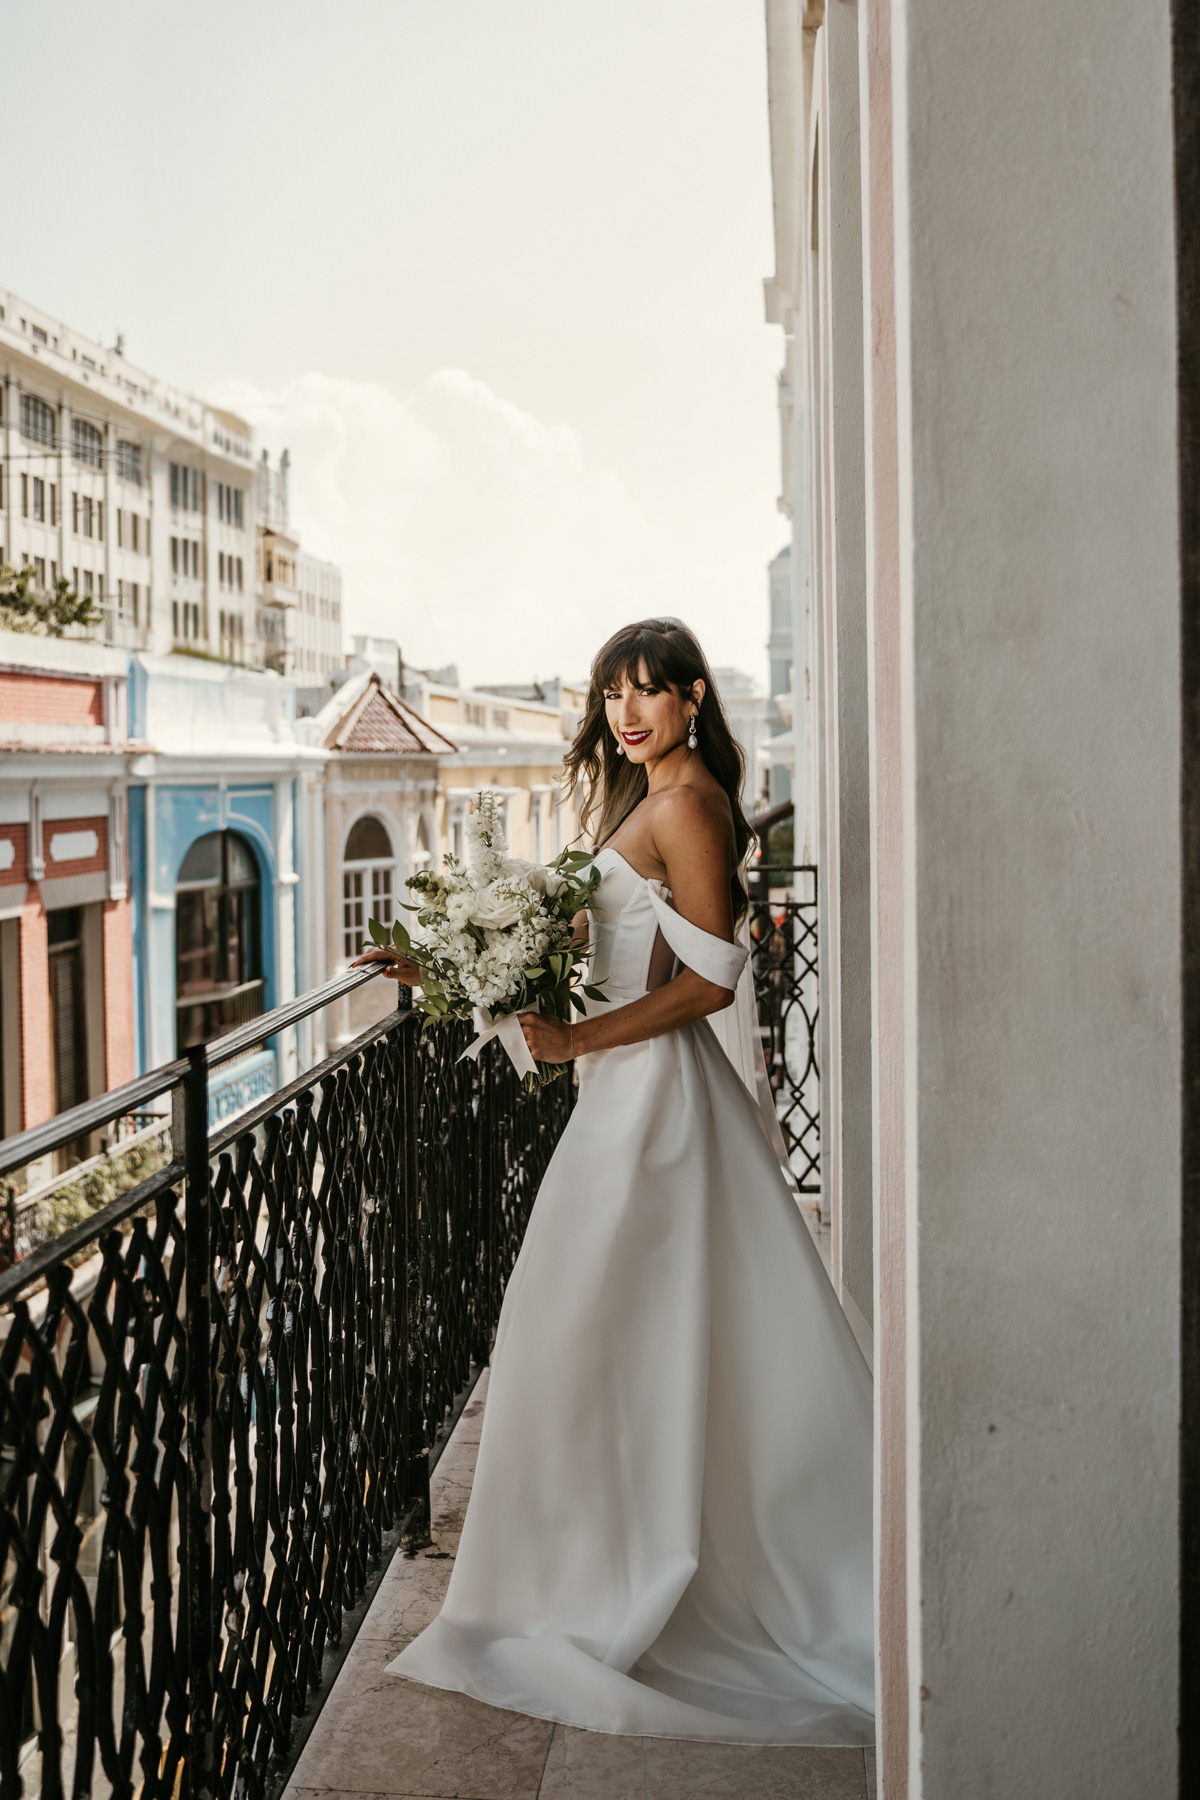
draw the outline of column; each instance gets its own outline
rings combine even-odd
[[[877,1598],[877,1723],[879,1787],[888,1800],[902,1800],[907,1791],[909,1748],[906,1562],[907,1522],[905,1242],[905,1006],[903,812],[901,773],[901,675],[896,393],[895,283],[892,166],[890,0],[861,0],[859,73],[862,154],[866,595],[870,792],[872,1070],[875,1408],[875,1491]]]
[[[39,885],[31,881],[20,921],[22,1084],[22,1129],[27,1129],[50,1118],[54,1112],[54,1075],[49,983],[47,918]]]
[[[282,1005],[296,997],[296,890],[298,879],[294,866],[295,820],[295,785],[292,776],[275,781],[276,855],[276,942],[275,1005]],[[279,1078],[283,1083],[293,1078],[298,1071],[295,1029],[291,1027],[278,1036]]]
[[[822,415],[819,424],[825,446],[823,574],[825,837],[820,861],[825,984],[821,1006],[827,1016],[829,1048],[822,1101],[822,1156],[828,1172],[834,1281],[865,1351],[870,1356],[872,1301],[872,1190],[869,788],[863,434],[862,226],[858,81],[858,4],[841,0],[827,9],[813,76],[820,84],[817,156],[820,260],[818,264]]]
[[[910,1793],[931,1800],[1042,1793],[1113,1800],[1175,1792],[1177,1678],[1180,1150],[1179,596],[1170,13],[1139,14],[1026,0],[999,9],[949,0],[898,0],[892,12],[900,534],[900,760],[905,986],[902,1043],[888,1052],[904,1066],[907,1344]]]

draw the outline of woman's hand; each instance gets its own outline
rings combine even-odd
[[[575,1027],[551,1015],[530,1011],[518,1015],[527,1046],[535,1060],[552,1064],[566,1063],[575,1057]]]
[[[349,964],[350,969],[383,963],[387,965],[382,972],[386,978],[396,980],[408,986],[417,986],[421,984],[422,972],[418,964],[390,948],[374,945],[365,949],[361,955]]]

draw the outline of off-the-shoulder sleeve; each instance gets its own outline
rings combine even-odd
[[[648,886],[651,902],[664,938],[683,964],[705,979],[728,990],[735,990],[740,975],[749,955],[749,950],[744,946],[717,938],[681,916],[654,888]]]

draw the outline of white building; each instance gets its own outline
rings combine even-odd
[[[272,469],[265,449],[258,468],[257,625],[266,666],[306,687],[318,686],[344,667],[341,571],[335,564],[317,559],[303,550],[289,519],[289,452],[283,450],[278,469]]]
[[[405,697],[421,717],[454,741],[454,754],[439,759],[439,845],[462,859],[465,819],[472,794],[485,787],[496,792],[502,804],[511,850],[518,856],[545,862],[573,842],[579,830],[576,809],[565,797],[560,768],[586,698],[586,688],[560,682],[545,684],[535,691],[554,693],[554,702],[527,698],[535,686],[498,689],[460,687],[454,666],[433,672],[405,669]]]
[[[388,924],[399,918],[408,876],[440,862],[439,765],[453,757],[456,746],[417,713],[371,669],[344,680],[313,717],[300,721],[299,732],[327,758],[323,768],[314,767],[300,783],[298,808],[304,840],[311,848],[303,897],[302,940],[315,983],[345,969],[362,948],[369,918]],[[377,982],[355,992],[325,1016],[307,1021],[311,1058],[320,1057],[329,1041],[344,1042],[395,1005],[396,989],[386,982]]]
[[[98,344],[6,290],[0,290],[0,544],[4,561],[19,568],[31,564],[48,588],[62,577],[101,606],[104,638],[111,645],[163,655],[175,651],[272,669],[304,683],[318,682],[343,665],[340,570],[304,552],[288,521],[287,451],[277,471],[255,462],[252,430],[246,422],[138,369],[116,348]]]
[[[255,661],[255,515],[253,447],[247,423],[135,368],[118,348],[105,348],[6,290],[0,290],[0,523],[4,561],[17,566],[32,564],[48,587],[63,576],[102,605],[108,642],[163,653],[179,648]]]
[[[792,798],[794,755],[792,690],[793,682],[793,604],[791,543],[785,545],[768,566],[769,636],[767,646],[769,681],[767,716],[770,741],[768,745],[768,784],[770,805],[779,805]]]
[[[712,673],[726,714],[745,756],[745,777],[741,797],[743,809],[749,817],[761,811],[767,803],[769,702],[753,676],[732,667],[714,667]]]

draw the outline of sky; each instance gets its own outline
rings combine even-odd
[[[762,279],[773,270],[762,0],[342,0],[208,0],[204,7],[164,7],[159,0],[46,0],[5,11],[6,127],[24,165],[7,186],[0,283],[107,344],[122,330],[131,362],[247,416],[272,455],[290,449],[292,515],[306,548],[343,566],[346,632],[394,636],[413,665],[458,664],[464,681],[498,682],[583,673],[604,637],[630,619],[671,612],[697,630],[713,664],[735,664],[765,682],[766,562],[782,545],[775,382],[783,341],[763,320]]]

